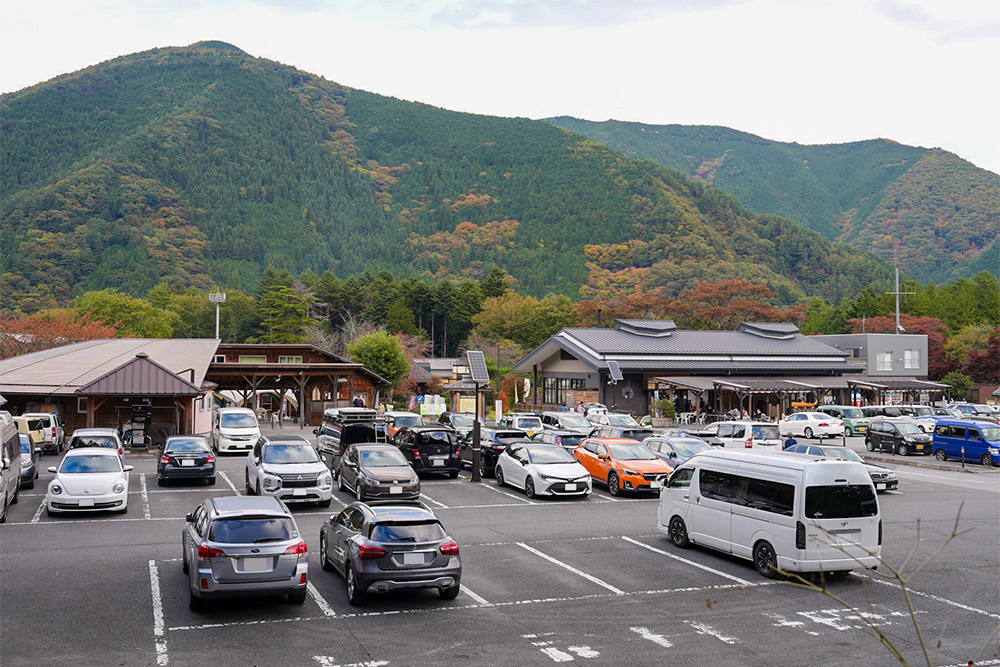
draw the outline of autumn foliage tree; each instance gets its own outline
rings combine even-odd
[[[744,321],[785,322],[795,322],[805,318],[806,303],[786,309],[782,309],[770,303],[778,294],[766,286],[754,284],[746,280],[724,280],[716,283],[696,282],[696,288],[683,291],[670,310],[679,326],[695,329],[734,330]]]
[[[119,333],[117,329],[102,322],[92,320],[88,315],[78,316],[74,311],[59,311],[50,313],[29,316],[7,315],[0,312],[0,359],[5,359],[20,355],[83,341],[116,337]]]
[[[956,363],[947,356],[945,349],[946,337],[949,333],[947,325],[939,319],[931,317],[918,317],[901,313],[900,324],[907,334],[925,334],[928,338],[928,379],[939,380],[951,371],[956,370]],[[896,333],[895,317],[879,316],[865,319],[853,318],[847,321],[849,330],[853,333]]]

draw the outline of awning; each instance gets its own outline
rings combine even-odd
[[[875,378],[867,377],[847,378],[848,385],[884,391],[946,391],[950,389],[951,385],[935,382],[920,380],[911,377]]]

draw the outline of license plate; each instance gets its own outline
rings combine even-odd
[[[567,491],[573,491],[577,490],[577,484],[573,483],[571,484],[565,484],[564,488],[566,492]]]
[[[661,488],[662,485],[660,481],[651,481],[650,484],[650,488],[653,489],[657,489]]]
[[[194,460],[190,459],[184,459],[180,461],[181,465],[182,466],[189,467],[193,467],[195,464]]]
[[[408,552],[403,554],[403,565],[420,565],[424,564],[425,560],[423,553],[414,553]]]
[[[307,495],[307,489],[305,488],[296,488],[294,489],[293,490],[293,496],[303,496]]]
[[[435,458],[437,459],[432,459],[432,466],[443,467],[445,466],[446,460],[442,458]]]
[[[390,489],[390,494],[400,494],[403,492],[403,488],[400,486],[391,486]]]
[[[81,507],[93,507],[95,504],[95,500],[92,498],[80,498],[78,505]]]
[[[254,572],[264,571],[268,569],[269,562],[270,558],[245,558],[243,561],[243,571]]]

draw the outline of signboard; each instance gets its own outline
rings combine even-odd
[[[423,416],[440,416],[445,410],[447,406],[443,403],[432,403],[425,402],[419,403],[420,409],[420,414]]]
[[[212,303],[226,303],[226,293],[209,293],[209,301]]]

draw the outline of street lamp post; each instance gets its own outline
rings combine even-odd
[[[216,314],[215,337],[216,339],[220,339],[220,304],[226,302],[226,293],[217,292],[209,294],[209,301],[216,304]]]

